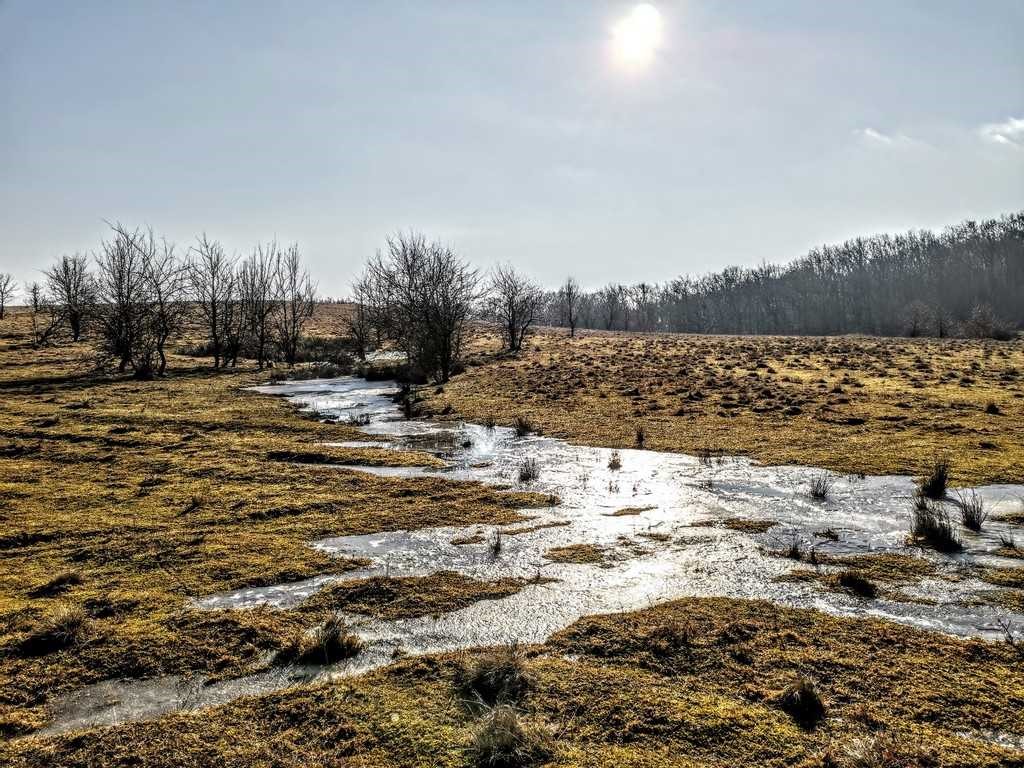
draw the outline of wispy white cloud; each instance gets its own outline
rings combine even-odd
[[[868,146],[879,147],[900,147],[923,146],[924,142],[901,133],[891,134],[884,133],[872,127],[864,127],[853,131],[854,135],[864,144]]]
[[[979,135],[985,140],[993,143],[1018,149],[1024,149],[1024,118],[1017,118],[1009,117],[1004,122],[985,124],[978,129]]]

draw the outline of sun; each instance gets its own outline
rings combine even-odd
[[[653,5],[644,3],[635,6],[629,14],[613,26],[612,33],[613,51],[618,62],[628,67],[642,67],[649,63],[660,44],[662,23],[661,14]]]

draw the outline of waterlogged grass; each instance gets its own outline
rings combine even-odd
[[[523,520],[519,507],[548,505],[548,498],[431,478],[401,480],[380,478],[334,466],[355,463],[436,463],[426,454],[397,455],[371,448],[342,449],[327,443],[362,439],[362,433],[344,424],[322,424],[299,413],[284,401],[244,390],[269,376],[245,368],[216,374],[189,358],[174,358],[169,378],[146,383],[94,375],[89,343],[39,350],[29,348],[24,315],[0,324],[0,558],[0,736],[22,733],[47,723],[52,697],[102,679],[196,672],[223,677],[250,671],[292,638],[324,621],[324,610],[203,612],[189,608],[189,599],[220,591],[292,581],[351,569],[361,562],[332,558],[308,545],[316,538],[438,525],[507,524]],[[360,607],[369,613],[414,609],[416,581],[391,592],[366,593]],[[476,597],[474,584],[449,584],[445,594],[437,578],[422,588],[433,593],[420,601],[429,613]],[[508,589],[483,587],[483,596]]]
[[[951,479],[958,484],[1024,482],[1024,341],[1002,342],[971,340],[709,336],[585,332],[570,340],[564,331],[543,329],[529,337],[519,357],[495,356],[497,337],[478,335],[471,364],[439,393],[424,392],[428,410],[482,422],[490,418],[507,425],[524,416],[543,433],[593,445],[635,448],[637,426],[643,426],[645,447],[657,450],[746,454],[771,464],[804,464],[846,473],[927,475],[942,456],[952,457]]]
[[[90,730],[81,734],[17,741],[0,747],[0,759],[17,768],[51,765],[76,766],[322,765],[371,766],[467,766],[479,751],[481,730],[497,715],[485,705],[467,706],[467,681],[493,678],[500,682],[528,680],[514,691],[516,743],[541,764],[578,768],[594,766],[801,766],[809,768],[844,765],[837,757],[884,748],[905,758],[899,766],[1011,766],[1019,755],[977,737],[982,731],[1024,736],[1024,691],[1017,654],[1008,645],[958,640],[880,621],[845,619],[753,601],[686,599],[643,611],[582,619],[541,646],[529,648],[510,665],[493,650],[408,659],[359,678],[296,688],[198,713],[177,713],[153,722]],[[789,695],[812,685],[824,715],[811,725]]]
[[[998,766],[1021,758],[977,735],[992,732],[1024,739],[1024,687],[1019,654],[1006,644],[963,641],[880,621],[845,619],[753,601],[690,598],[642,611],[582,619],[541,646],[517,650],[513,664],[491,650],[407,659],[358,678],[301,686],[203,711],[53,737],[3,740],[47,723],[52,697],[104,678],[190,673],[227,678],[266,665],[271,655],[323,651],[341,657],[359,648],[346,626],[329,622],[335,610],[393,619],[443,613],[522,589],[517,580],[482,582],[452,573],[332,584],[296,608],[203,612],[188,607],[191,596],[351,570],[360,562],[332,559],[307,545],[313,538],[430,526],[479,526],[482,531],[524,522],[522,506],[549,506],[549,498],[430,478],[401,480],[345,471],[344,463],[433,463],[430,456],[328,446],[362,437],[353,427],[306,419],[280,400],[242,389],[267,377],[250,369],[213,374],[199,361],[177,356],[168,379],[145,383],[92,376],[89,344],[35,351],[26,346],[27,326],[18,316],[0,327],[0,685],[0,764],[18,768],[94,766],[465,766],[508,747],[535,762],[564,767],[855,766],[850,755],[898,755],[901,766]],[[458,412],[510,424],[518,414],[535,429],[615,447],[633,447],[640,415],[648,448],[762,452],[765,458],[868,471],[927,472],[940,437],[957,457],[954,478],[1003,477],[1020,447],[1019,346],[961,342],[878,342],[866,340],[770,340],[586,335],[575,343],[537,336],[521,358],[472,367],[430,400],[431,408],[449,399]],[[467,669],[504,682],[511,666],[517,680],[514,715],[465,705]],[[934,575],[930,561],[909,557],[904,561],[833,561],[889,588]],[[794,716],[787,694],[803,681],[814,687],[825,715],[811,727]],[[996,568],[987,576],[1002,600],[1021,595],[1019,572]],[[782,413],[751,399],[752,372],[778,391]],[[599,563],[607,553],[567,547],[565,561]],[[974,415],[974,396],[999,403],[998,414]],[[957,452],[981,439],[998,447]],[[316,319],[329,334],[337,312]],[[728,382],[743,382],[725,407]]]

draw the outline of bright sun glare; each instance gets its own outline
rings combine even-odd
[[[650,61],[661,40],[661,30],[662,24],[661,15],[657,9],[650,4],[644,3],[634,7],[630,13],[612,28],[613,46],[616,59],[621,63],[630,67],[642,67]]]

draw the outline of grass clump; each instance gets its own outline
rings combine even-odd
[[[646,442],[646,434],[645,427],[641,424],[636,426],[635,433],[635,444],[638,449],[644,449]]]
[[[837,584],[842,588],[858,596],[870,599],[877,597],[878,591],[877,586],[871,580],[861,573],[855,570],[848,570],[840,572],[836,577]]]
[[[502,705],[492,709],[473,733],[469,749],[470,764],[479,768],[532,768],[548,761],[554,756],[554,743],[550,733],[544,727],[522,721],[514,708]]]
[[[780,695],[777,702],[780,709],[787,713],[802,727],[809,730],[814,728],[825,716],[825,705],[815,685],[808,678],[800,677]]]
[[[940,763],[934,750],[927,750],[918,744],[911,744],[891,733],[883,733],[873,737],[857,739],[840,749],[830,748],[823,757],[822,765],[832,768],[931,768]]]
[[[45,597],[50,597],[64,593],[72,586],[80,585],[83,581],[80,572],[73,570],[66,570],[60,572],[51,578],[33,588],[28,592],[29,596],[34,598]]]
[[[954,529],[947,512],[940,507],[927,503],[923,498],[919,498],[913,509],[912,516],[912,528],[911,535],[914,542],[934,549],[943,553],[955,553],[963,550],[963,545]]]
[[[609,458],[608,465],[609,470],[618,471],[622,466],[621,456],[618,450],[613,450]]]
[[[362,650],[363,642],[358,636],[350,631],[343,620],[335,616],[310,631],[297,634],[278,652],[275,661],[280,664],[329,664],[356,656]]]
[[[553,562],[572,564],[599,564],[605,562],[605,554],[602,548],[593,544],[585,543],[579,543],[551,548],[544,554],[544,558]]]
[[[514,419],[512,425],[517,437],[524,437],[536,431],[532,422],[526,417],[518,414]]]
[[[540,467],[536,459],[531,457],[525,459],[520,466],[518,472],[518,478],[520,483],[528,484],[538,480],[540,476]]]
[[[985,509],[983,499],[975,491],[971,490],[968,494],[957,494],[957,502],[960,507],[963,525],[970,530],[977,532],[981,531],[982,527],[988,516],[988,511]]]
[[[464,658],[455,669],[454,685],[463,701],[472,704],[491,707],[519,702],[531,686],[532,680],[528,672],[523,652],[517,643],[511,643],[471,660]]]
[[[809,492],[812,498],[819,500],[824,500],[828,498],[832,489],[833,482],[828,473],[822,472],[811,479]]]
[[[21,654],[25,656],[44,656],[77,645],[83,640],[87,633],[88,623],[88,615],[82,607],[74,604],[61,604],[44,616],[40,623],[23,638],[20,644]]]
[[[935,462],[928,475],[922,478],[919,483],[919,491],[924,497],[934,500],[940,500],[946,497],[951,467],[948,459],[942,458]]]

